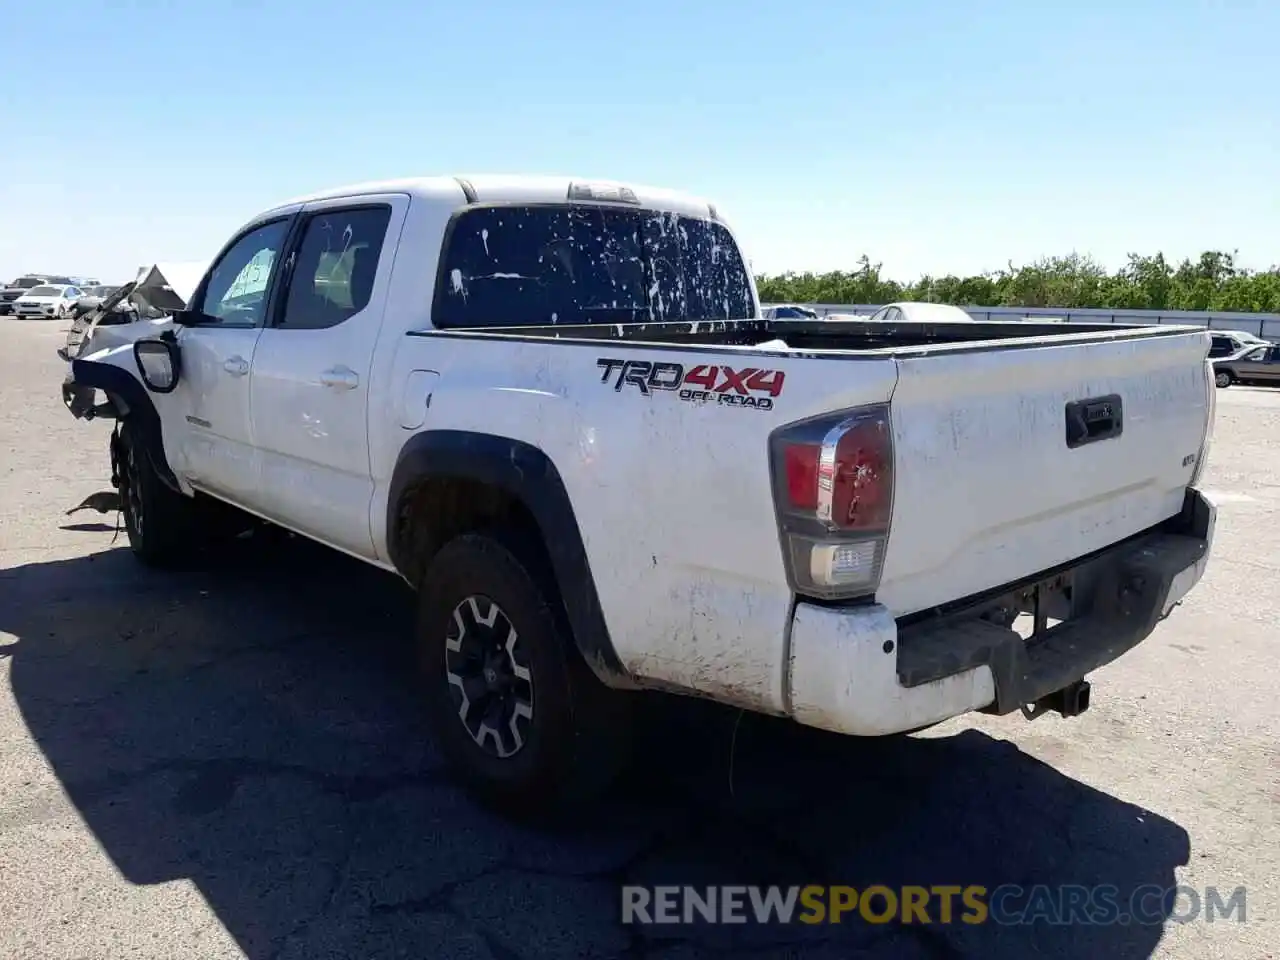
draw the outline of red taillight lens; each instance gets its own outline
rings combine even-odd
[[[818,503],[818,464],[821,446],[817,444],[794,443],[786,446],[784,452],[784,462],[788,500],[791,507],[800,510],[816,510]]]
[[[892,437],[888,405],[879,404],[785,426],[772,435],[774,490],[789,581],[798,594],[831,599],[857,598],[873,593],[878,585],[891,520],[894,482]]]
[[[829,522],[842,529],[859,530],[883,529],[889,522],[892,487],[892,466],[886,420],[867,420],[855,424],[842,434],[835,446],[835,458]]]
[[[889,521],[892,489],[892,459],[887,419],[874,418],[850,422],[835,428],[819,442],[783,441],[783,456],[788,506],[796,511],[815,511],[817,518],[841,530],[870,530],[884,527]]]

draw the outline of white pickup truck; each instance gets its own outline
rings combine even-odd
[[[224,246],[181,313],[112,329],[112,346],[95,348],[92,330],[71,362],[62,397],[77,417],[113,417],[112,468],[132,549],[148,565],[187,562],[207,535],[257,517],[401,575],[419,594],[417,641],[440,747],[479,796],[532,809],[593,796],[619,767],[637,689],[693,694],[857,737],[909,732],[968,712],[1076,715],[1088,707],[1087,674],[1140,643],[1204,573],[1216,509],[1195,487],[1210,445],[1215,396],[1205,331],[1187,327],[965,322],[838,323],[765,319],[733,233],[714,204],[659,189],[549,178],[443,177],[359,185],[291,201],[254,217]]]

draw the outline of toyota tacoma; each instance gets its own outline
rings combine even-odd
[[[1204,574],[1217,511],[1197,487],[1211,442],[1215,389],[1202,328],[927,319],[886,323],[766,318],[730,223],[711,202],[656,188],[539,177],[436,177],[346,187],[290,201],[254,217],[225,244],[181,312],[112,328],[105,346],[89,331],[71,357],[62,397],[75,416],[115,418],[110,457],[130,547],[145,565],[186,563],[232,512],[301,534],[400,576],[418,592],[416,640],[434,731],[449,762],[480,796],[528,809],[561,805],[596,795],[621,765],[639,691],[691,694],[851,736],[897,735],[972,712],[1077,715],[1089,706],[1089,674],[1142,642]]]

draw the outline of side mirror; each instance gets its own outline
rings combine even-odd
[[[174,311],[171,315],[173,324],[181,326],[194,326],[199,324],[200,320],[201,314],[196,311],[184,308],[180,310]]]
[[[180,372],[180,348],[176,342],[157,339],[143,339],[135,342],[133,346],[134,357],[142,380],[148,389],[156,393],[166,394],[173,391],[178,384]]]

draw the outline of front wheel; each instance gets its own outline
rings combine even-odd
[[[135,422],[126,419],[119,434],[118,469],[123,519],[130,546],[135,556],[145,565],[158,568],[177,568],[187,565],[199,548],[196,504],[189,498],[171,489],[161,480],[149,455],[142,432]]]
[[[424,577],[419,596],[418,647],[435,738],[449,764],[478,798],[518,817],[563,812],[597,798],[609,786],[629,757],[630,723],[628,694],[606,688],[591,672],[568,635],[553,586],[532,572],[546,568],[530,540],[515,533],[498,532],[492,535],[469,533],[451,540],[437,553]]]
[[[1225,371],[1215,372],[1215,383],[1218,388],[1225,388],[1230,386],[1233,381],[1231,374]]]

